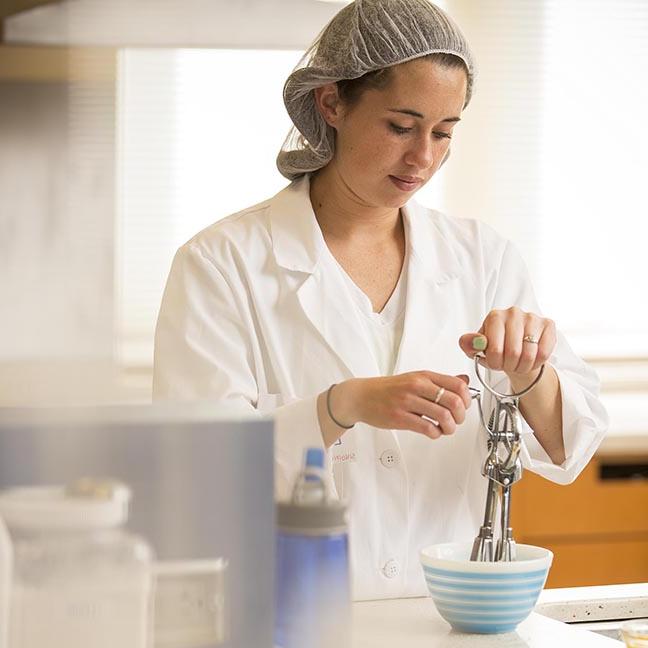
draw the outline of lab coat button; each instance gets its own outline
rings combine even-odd
[[[394,466],[398,461],[398,455],[392,450],[386,450],[381,454],[380,459],[381,464],[386,468],[390,468]]]
[[[396,577],[399,573],[399,567],[395,560],[388,560],[382,568],[382,572],[385,577],[391,579]]]

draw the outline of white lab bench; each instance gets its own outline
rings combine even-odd
[[[354,624],[352,648],[470,648],[474,647],[513,648],[555,648],[567,646],[571,648],[620,648],[623,643],[541,615],[534,612],[513,633],[489,635],[463,634],[453,631],[438,613],[431,598],[404,599],[358,602],[353,605]]]
[[[580,628],[592,631],[616,638],[621,622],[632,619],[648,619],[648,583],[548,589],[543,591],[536,607],[536,612],[556,620],[571,623],[577,623]]]
[[[632,392],[602,393],[601,399],[608,412],[610,419],[610,428],[597,453],[599,455],[608,457],[617,455],[624,456],[648,456],[648,391]]]

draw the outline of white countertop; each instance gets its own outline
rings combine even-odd
[[[475,647],[520,648],[574,648],[623,647],[622,643],[534,613],[522,623],[514,633],[487,635],[466,634],[455,632],[439,615],[431,598],[413,598],[392,600],[361,602],[353,604],[354,628],[352,648],[469,648]]]
[[[648,455],[648,392],[614,392],[601,394],[601,399],[610,416],[610,428],[596,455],[603,456],[634,455]]]
[[[536,611],[553,619],[566,622],[582,622],[640,618],[648,618],[648,583],[566,588],[545,589],[540,595]]]

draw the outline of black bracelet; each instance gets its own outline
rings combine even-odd
[[[337,385],[334,382],[327,391],[326,399],[327,411],[330,418],[337,426],[347,430],[353,428],[355,424],[348,426],[344,425],[336,420],[336,419],[333,415],[331,408],[331,404],[330,402],[332,389]]]

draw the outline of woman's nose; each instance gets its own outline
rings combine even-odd
[[[434,163],[434,158],[433,143],[430,138],[424,137],[419,138],[418,137],[406,154],[405,161],[409,164],[421,170],[429,168]]]

